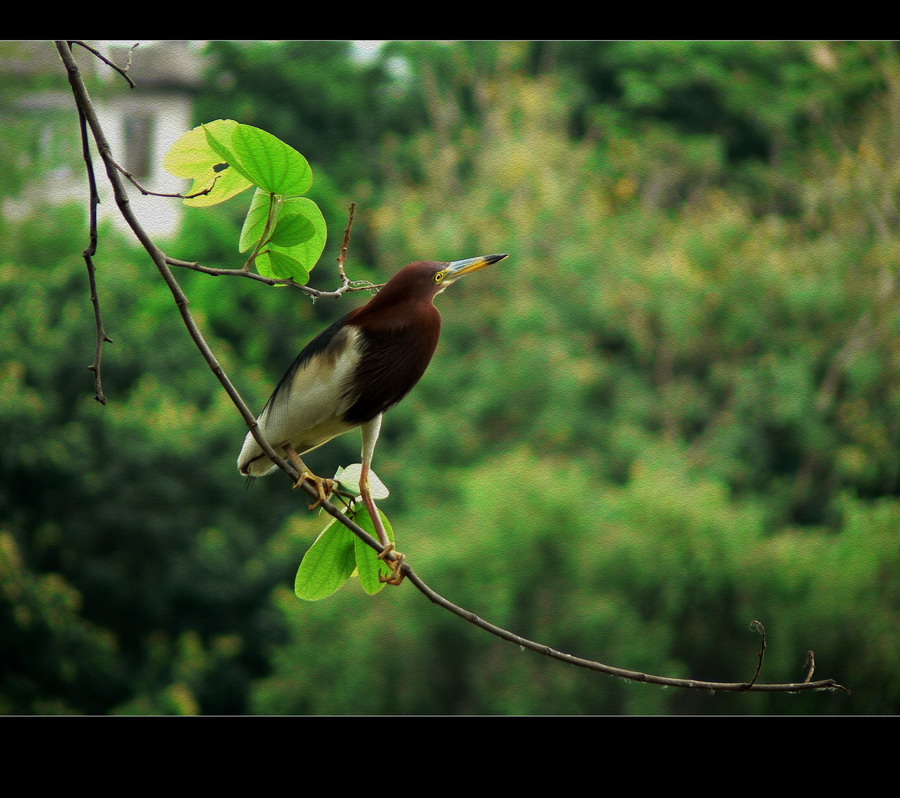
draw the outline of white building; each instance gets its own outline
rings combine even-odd
[[[167,173],[162,166],[163,156],[174,141],[193,126],[192,101],[201,79],[202,61],[199,46],[183,41],[155,41],[142,44],[131,52],[129,74],[137,86],[132,90],[122,76],[81,47],[75,47],[77,62],[95,89],[92,94],[97,114],[111,148],[113,158],[147,190],[172,194],[186,190],[188,183]],[[87,181],[78,131],[78,116],[64,68],[52,43],[12,42],[5,45],[0,56],[0,77],[4,82],[49,75],[55,70],[60,77],[60,88],[40,89],[16,99],[18,112],[38,119],[36,143],[28,157],[34,162],[34,174],[47,176],[42,180],[27,180],[18,196],[4,200],[4,211],[17,216],[40,202],[82,201],[87,211]],[[145,196],[129,184],[129,194],[137,217],[149,234],[162,239],[178,232],[183,207],[180,200]],[[100,218],[112,216],[117,226],[128,228],[117,211],[103,165],[95,153],[94,165],[101,197]],[[130,45],[105,42],[89,43],[120,67],[128,62]]]

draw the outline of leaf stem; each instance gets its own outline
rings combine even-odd
[[[259,256],[265,253],[263,249],[269,242],[274,232],[284,199],[281,195],[269,193],[269,208],[266,223],[262,233],[252,253],[243,267],[243,271],[249,271]]]

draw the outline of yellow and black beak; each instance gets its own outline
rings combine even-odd
[[[508,257],[508,254],[495,254],[493,255],[483,256],[452,262],[444,269],[444,282],[447,284],[451,283],[460,277],[500,261]]]

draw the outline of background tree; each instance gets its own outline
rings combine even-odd
[[[87,240],[80,211],[42,206],[3,223],[0,491],[0,706],[5,712],[536,713],[638,712],[896,712],[900,702],[897,660],[898,492],[896,240],[898,59],[894,46],[845,44],[505,43],[390,43],[375,62],[362,63],[343,45],[215,43],[196,121],[220,117],[259,124],[307,153],[318,175],[312,194],[338,231],[350,200],[361,202],[351,257],[361,277],[385,277],[410,260],[510,250],[515,258],[442,299],[454,305],[435,362],[415,392],[393,411],[379,449],[379,473],[393,489],[388,510],[419,570],[463,604],[524,635],[641,670],[714,678],[752,670],[757,641],[746,624],[761,617],[769,630],[767,677],[787,681],[803,676],[798,654],[815,647],[818,665],[854,689],[852,696],[688,695],[629,685],[512,653],[400,589],[370,600],[350,586],[329,602],[300,603],[290,593],[295,567],[318,528],[282,483],[263,481],[241,492],[233,461],[245,433],[171,315],[171,300],[139,255],[107,229],[97,262],[108,332],[105,409],[92,401],[88,364],[95,332],[79,255]],[[257,408],[310,334],[348,309],[346,301],[312,304],[289,292],[187,273],[183,282],[228,371]],[[172,254],[235,266],[239,209],[189,215]],[[357,443],[348,436],[309,458],[317,472],[356,460]]]

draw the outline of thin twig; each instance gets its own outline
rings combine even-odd
[[[95,316],[96,338],[95,359],[88,369],[94,374],[95,398],[100,404],[106,405],[106,400],[102,387],[102,378],[101,369],[102,365],[103,345],[106,342],[112,343],[105,330],[97,291],[93,258],[96,253],[98,243],[97,222],[97,209],[100,200],[90,151],[86,117],[79,106],[79,123],[83,155],[86,166],[89,188],[89,246],[83,252],[89,280],[90,294]]]
[[[123,69],[104,56],[97,50],[84,41],[78,40],[72,40],[67,43],[71,46],[76,44],[86,49],[99,59],[122,75],[128,83],[131,88],[135,88],[135,84],[126,73],[131,66],[132,54],[135,48],[139,46],[139,43],[135,43],[128,51],[128,60],[126,65]]]
[[[355,201],[350,203],[349,210],[349,217],[347,226],[344,235],[340,253],[337,259],[339,275],[344,286],[349,285],[350,282],[345,271],[345,262],[347,257],[352,227],[356,205]]]
[[[251,433],[266,455],[295,483],[300,474],[279,456],[260,433],[255,418],[216,359],[189,310],[189,301],[169,268],[168,258],[149,237],[135,217],[117,170],[111,159],[108,145],[80,76],[77,65],[63,42],[58,42],[57,46],[66,65],[76,101],[85,114],[113,187],[116,202],[123,216],[154,262],[171,291],[188,331],[207,363],[222,385],[246,422]],[[471,612],[451,602],[432,589],[413,571],[408,562],[404,561],[399,565],[405,575],[429,600],[499,638],[567,663],[610,675],[635,681],[693,689],[732,691],[792,692],[827,689],[846,689],[833,680],[783,684],[748,684],[744,682],[712,682],[656,676],[614,667],[561,652],[539,643],[529,640],[488,622]],[[383,552],[386,548],[329,501],[323,501],[321,506],[376,551]],[[305,481],[302,486],[312,498],[318,498],[316,489]],[[397,560],[393,552],[389,552],[386,559]]]
[[[807,674],[804,680],[804,683],[810,683],[815,670],[815,656],[813,650],[808,650],[803,668],[807,668]]]
[[[87,368],[94,374],[95,392],[95,399],[101,404],[106,405],[106,399],[102,387],[101,367],[102,363],[103,343],[114,343],[106,334],[101,314],[96,284],[93,260],[87,249],[83,254],[87,267],[92,304],[94,308],[97,339],[94,362]]]
[[[763,666],[766,648],[766,633],[764,625],[758,620],[751,621],[751,629],[759,632],[761,636],[761,641],[756,671],[752,679],[748,684],[748,688],[756,683]]]
[[[191,199],[208,194],[212,191],[218,179],[219,175],[215,175],[214,180],[208,188],[187,195],[179,193],[171,193],[155,192],[147,189],[141,185],[133,175],[133,174],[116,162],[112,161],[115,167],[145,196],[154,196],[164,198]]]
[[[432,590],[413,571],[405,560],[400,566],[410,581],[433,602],[439,605],[500,638],[549,657],[580,667],[629,680],[681,688],[736,692],[794,692],[827,689],[848,691],[833,679],[828,679],[817,682],[765,684],[749,684],[745,682],[716,682],[658,676],[615,667],[557,651],[545,645],[523,638],[484,620],[469,611],[455,605]],[[381,549],[380,545],[372,547]]]
[[[123,71],[126,72],[131,68],[132,64],[132,60],[133,54],[135,50],[140,44],[138,41],[129,48],[127,56],[127,61]]]
[[[233,276],[249,278],[272,286],[283,285],[298,289],[315,299],[324,298],[339,298],[347,293],[376,289],[381,286],[364,281],[356,281],[343,286],[333,291],[323,291],[298,283],[292,279],[269,278],[254,272],[247,271],[243,269],[227,269],[204,266],[200,263],[181,260],[166,255],[166,261],[169,265],[201,272],[213,276]]]

